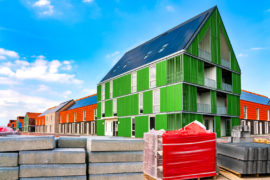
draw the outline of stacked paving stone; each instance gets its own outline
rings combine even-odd
[[[217,145],[218,161],[218,165],[232,170],[240,173],[241,174],[269,174],[270,172],[270,145],[268,144],[257,143],[247,142],[242,142],[238,143],[220,143]]]
[[[143,159],[144,141],[140,139],[133,139],[119,138],[111,137],[113,138],[99,137],[91,138],[87,139],[88,162],[89,160],[88,169],[89,179],[94,180],[136,180],[143,179]]]
[[[251,142],[253,141],[253,137],[252,139],[251,134],[249,126],[245,125],[241,125],[239,126],[234,126],[231,133],[230,142],[234,143],[243,142]]]

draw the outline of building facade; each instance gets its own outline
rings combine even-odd
[[[46,132],[45,127],[45,115],[41,115],[43,114],[39,115],[36,119],[35,124],[35,132],[42,133]]]
[[[24,116],[17,116],[16,125],[16,129],[19,129],[17,130],[22,131],[24,127]]]
[[[39,113],[27,112],[24,119],[24,131],[27,132],[35,132],[35,124],[36,118],[42,113]]]
[[[74,104],[67,109],[59,113],[59,132],[63,134],[75,134],[94,135],[96,132],[96,123],[95,119],[96,115],[97,98],[96,94],[89,96],[76,100]]]
[[[241,98],[241,117],[240,115],[241,120],[241,124],[250,126],[249,127],[252,135],[253,134],[269,134],[270,130],[270,121],[269,123],[270,117],[270,100],[268,97],[258,94],[243,90],[242,89]]]
[[[179,129],[192,121],[197,120],[205,124],[207,128],[217,133],[217,137],[230,135],[232,127],[240,124],[240,118],[241,71],[224,26],[217,8],[217,6],[206,11],[160,35],[127,52],[116,64],[101,81],[97,87],[97,135],[135,137],[143,137],[143,134],[151,129],[159,129],[172,130]]]
[[[14,130],[16,130],[16,120],[9,120],[9,122],[7,126],[13,129]]]

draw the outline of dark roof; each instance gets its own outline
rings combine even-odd
[[[245,91],[242,91],[241,94],[240,99],[246,101],[252,102],[265,105],[270,105],[270,99],[267,97],[263,96],[253,93]]]
[[[154,38],[131,50],[125,53],[124,55],[107,74],[102,80],[101,82],[121,74],[136,68],[154,61],[179,51],[187,48],[188,43],[192,41],[192,40],[196,35],[205,19],[208,19],[216,7],[216,6],[198,15],[166,32]]]
[[[55,107],[47,109],[47,110],[37,117],[40,117],[50,113],[57,112],[60,110],[66,105],[72,101],[74,100],[70,100],[65,102],[64,102]]]
[[[69,110],[74,109],[90,105],[96,104],[97,102],[97,96],[95,95],[93,96],[92,96],[78,100],[73,105],[66,110]]]

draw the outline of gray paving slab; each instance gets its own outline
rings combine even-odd
[[[217,143],[217,153],[220,154],[235,158],[243,160],[252,160],[254,159],[250,159],[249,150],[247,147],[240,147],[235,144],[231,143]]]
[[[19,168],[17,167],[0,167],[0,180],[17,180],[18,178],[19,172]]]
[[[219,154],[218,153],[218,157],[217,162],[219,166],[222,166],[228,168],[241,174],[250,174],[250,170],[247,169],[249,169],[248,166],[248,161],[245,161],[233,158]]]
[[[64,177],[64,176],[62,177],[47,177],[35,178],[37,177],[33,178],[20,178],[20,180],[87,180],[87,176],[68,176]]]
[[[85,163],[86,159],[86,155],[85,150],[84,148],[58,148],[51,150],[31,151],[20,151],[19,156],[19,164],[81,164]]]
[[[266,174],[267,172],[267,161],[256,161],[257,163],[257,172],[255,173],[260,174]]]
[[[25,177],[23,178],[34,177],[50,177],[69,176],[85,176],[86,174],[86,164],[49,164],[43,165],[45,164],[40,164],[38,165],[20,165],[20,168],[19,177]]]
[[[126,152],[88,152],[88,158],[89,162],[143,162],[144,152],[142,151],[128,151]]]
[[[55,147],[55,141],[54,136],[10,136],[6,137],[0,137],[0,152],[20,151],[25,150],[39,150],[54,149]]]
[[[121,138],[91,138],[87,139],[87,150],[90,151],[140,151],[144,150],[144,140],[140,139],[136,139],[126,138],[127,139]]]
[[[124,173],[120,174],[109,174],[93,175],[89,175],[89,179],[92,180],[143,180],[144,178],[144,177],[143,173]]]
[[[59,137],[57,140],[57,147],[60,148],[86,148],[86,146],[87,138],[85,137]]]
[[[89,163],[88,169],[88,173],[91,174],[105,174],[118,173],[122,173],[139,172],[143,172],[143,162],[127,162],[117,163],[113,162],[115,163]]]
[[[18,166],[18,153],[14,152],[12,153],[0,153],[0,167],[14,167]]]

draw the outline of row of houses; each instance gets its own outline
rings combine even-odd
[[[256,134],[269,133],[269,98],[264,96],[241,90],[241,70],[234,52],[233,48],[217,7],[213,7],[156,37],[128,51],[124,55],[104,77],[97,85],[97,95],[75,100],[67,101],[49,109],[35,118],[35,132],[73,134],[95,134],[103,136],[143,137],[143,134],[151,129],[158,129],[173,130],[181,128],[194,120],[204,123],[206,127],[216,133],[218,137],[229,136],[233,127],[242,123],[250,126],[252,133]],[[32,125],[27,125],[32,121],[27,120],[20,128],[26,131],[33,130]]]

